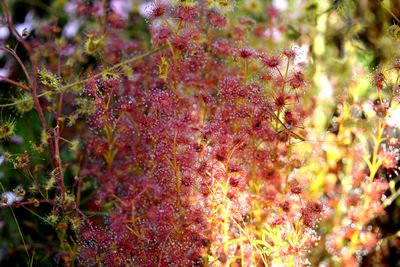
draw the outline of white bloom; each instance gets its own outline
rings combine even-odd
[[[112,9],[116,14],[120,15],[123,19],[127,19],[129,15],[129,13],[132,8],[132,1],[130,0],[112,0],[111,4],[110,4]]]
[[[146,2],[141,4],[140,3],[139,9],[139,13],[142,17],[146,18],[150,18],[150,17],[152,13],[154,8],[155,8],[155,4],[152,2]]]
[[[77,3],[76,3],[73,1],[69,1],[65,4],[64,9],[67,14],[74,14],[76,12],[77,8]]]
[[[8,37],[10,32],[9,31],[8,27],[6,26],[0,26],[0,40],[6,40]]]
[[[282,11],[288,8],[288,1],[286,0],[273,0],[272,2],[272,6],[277,9],[277,10]]]
[[[267,29],[264,33],[264,35],[266,38],[270,38],[275,42],[281,42],[283,39],[282,33],[280,31],[277,27],[272,27],[271,29]]]
[[[396,107],[398,108],[392,109],[389,113],[389,115],[386,120],[387,125],[392,127],[396,127],[400,129],[400,107]]]
[[[9,191],[2,194],[1,193],[1,197],[2,203],[1,201],[0,206],[6,206],[11,205],[16,202],[23,200],[23,196],[18,196],[13,192]]]
[[[152,1],[141,3],[139,6],[139,13],[142,17],[146,18],[150,18],[154,8],[156,7],[156,3],[167,6],[172,2],[169,0],[159,0],[161,1],[152,2]]]
[[[63,31],[63,35],[68,38],[72,38],[72,37],[76,36],[77,33],[81,24],[81,21],[74,19],[72,20],[70,20],[64,27]]]
[[[310,45],[304,44],[300,46],[299,45],[295,45],[292,47],[295,52],[296,50],[296,56],[294,60],[294,64],[298,64],[307,63],[308,60],[309,46]]]
[[[35,24],[34,17],[34,13],[33,11],[29,11],[26,15],[23,23],[16,24],[15,29],[16,27],[17,32],[22,35],[23,31],[25,31],[26,30],[29,34],[34,28]]]
[[[321,89],[319,94],[319,98],[326,99],[331,99],[331,98],[333,94],[333,87],[330,81],[326,75],[321,75],[320,77],[320,81]]]
[[[295,168],[289,173],[288,177],[288,181],[292,181],[296,180],[296,177],[298,177],[299,171],[297,168]]]

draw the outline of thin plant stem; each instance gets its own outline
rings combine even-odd
[[[30,254],[29,254],[25,240],[23,235],[19,224],[15,214],[13,210],[12,206],[7,206],[9,207],[11,211],[15,222],[20,236],[23,243],[24,248],[27,255],[28,259],[30,258]],[[4,194],[5,192],[5,188],[1,182],[0,183],[1,188],[3,192]]]

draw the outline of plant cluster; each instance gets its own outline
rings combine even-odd
[[[315,95],[315,76],[325,82],[318,44],[312,55],[282,38],[300,39],[304,35],[323,36],[320,24],[294,28],[290,21],[312,20],[306,17],[290,17],[292,1],[266,3],[257,0],[169,1],[140,2],[111,0],[107,1],[54,1],[50,7],[38,4],[38,8],[48,9],[49,16],[36,19],[35,31],[29,25],[29,12],[25,19],[26,29],[15,24],[15,6],[3,3],[1,17],[10,37],[0,49],[11,68],[9,73],[0,76],[6,100],[0,106],[8,115],[0,121],[1,161],[6,179],[0,178],[0,232],[9,229],[8,242],[15,245],[4,258],[5,263],[25,252],[28,265],[103,266],[313,266],[318,263],[328,266],[359,266],[364,259],[372,258],[377,262],[383,262],[384,244],[396,238],[396,233],[383,232],[385,210],[394,206],[400,193],[398,186],[400,147],[397,135],[398,130],[400,65],[397,60],[373,73],[366,73],[364,67],[354,68],[357,77],[347,84],[343,94],[335,98],[328,130],[317,127],[323,123],[321,96]],[[315,20],[341,19],[343,9],[353,12],[358,6],[349,0],[324,12],[314,11]],[[306,3],[305,8],[311,12],[319,8],[317,3]],[[369,95],[359,95],[366,79]],[[7,225],[2,224],[2,215],[8,215]],[[0,240],[0,264],[4,245]],[[51,232],[46,240],[41,231]],[[388,35],[394,36],[393,25]]]

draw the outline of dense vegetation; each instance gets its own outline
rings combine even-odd
[[[175,0],[138,1],[134,0],[68,0],[39,1],[6,0],[1,2],[0,49],[0,264],[6,266],[370,266],[399,266],[400,236],[399,142],[400,114],[400,25],[400,3],[396,1],[360,0],[319,1],[307,0]]]

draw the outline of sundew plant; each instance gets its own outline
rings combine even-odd
[[[2,0],[0,11],[0,266],[141,266],[278,267],[400,266],[400,2],[396,0],[147,0]]]

